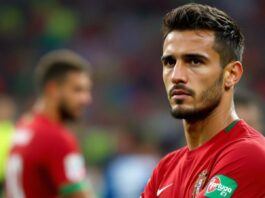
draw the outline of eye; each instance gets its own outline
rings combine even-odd
[[[189,58],[188,57],[187,61],[190,65],[194,66],[198,66],[199,65],[204,64],[204,61],[199,58],[193,57]]]
[[[162,62],[163,66],[166,67],[172,67],[176,64],[176,60],[172,57],[170,56],[165,58],[162,60]]]

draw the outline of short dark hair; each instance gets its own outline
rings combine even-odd
[[[85,72],[90,73],[90,64],[83,58],[79,55],[73,51],[65,49],[60,49],[62,50],[58,50],[52,51],[43,56],[40,60],[37,66],[35,71],[35,75],[37,86],[38,92],[42,92],[45,86],[49,81],[54,80],[58,82],[62,82],[67,74],[70,72]]]
[[[219,53],[220,57],[221,65],[224,66],[233,60],[238,61],[242,61],[242,57],[244,49],[244,37],[239,28],[233,19],[224,12],[216,8],[206,5],[198,4],[194,3],[190,3],[176,8],[166,14],[163,19],[162,29],[164,38],[164,40],[169,33],[174,30],[180,30],[178,31],[187,30],[209,30],[215,32],[215,42],[214,49]]]

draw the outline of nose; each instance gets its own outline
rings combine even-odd
[[[177,84],[182,83],[186,84],[188,80],[187,73],[187,69],[185,65],[180,61],[177,61],[174,67],[173,68],[172,74],[171,75],[171,79],[172,83]]]

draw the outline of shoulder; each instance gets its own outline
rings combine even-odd
[[[240,138],[238,139],[246,138],[252,141],[255,140],[261,141],[265,142],[265,139],[261,132],[258,131],[247,124],[244,120],[240,120],[232,130],[230,133],[231,138]]]
[[[27,127],[31,132],[32,130],[34,148],[42,148],[46,152],[50,152],[54,151],[54,153],[58,153],[61,149],[62,151],[67,150],[76,150],[77,146],[77,142],[76,139],[72,133],[66,128],[62,125],[57,124],[52,122],[45,117],[41,116],[36,116],[26,125],[21,125],[23,126],[27,126]]]
[[[230,134],[227,140],[227,143],[225,143],[221,150],[220,154],[218,158],[223,161],[230,158],[233,159],[248,160],[253,158],[254,161],[258,161],[265,162],[265,139],[263,135],[248,125],[243,121],[241,121],[236,128],[236,130],[230,132]],[[261,156],[258,159],[257,156]]]
[[[71,144],[75,142],[76,140],[73,134],[64,126],[60,124],[51,122],[48,118],[41,116],[35,116],[35,117],[30,126],[29,126],[34,132],[35,137],[36,135],[36,140],[42,141],[44,144],[44,142],[54,144],[58,143],[62,144],[67,143]]]
[[[154,177],[155,175],[156,180],[161,180],[170,169],[175,166],[183,154],[187,149],[188,148],[184,147],[183,148],[176,150],[168,154],[160,160],[153,173]]]
[[[53,150],[55,154],[56,153],[66,153],[75,151],[79,151],[79,149],[77,141],[74,135],[67,131],[55,130],[53,131],[44,135],[48,143],[49,141],[49,149],[47,150]]]
[[[214,175],[219,174],[223,174],[235,179],[243,185],[252,180],[252,182],[258,181],[262,182],[263,178],[265,177],[265,173],[264,169],[265,165],[265,143],[264,138],[257,135],[253,135],[255,136],[241,138],[232,143],[225,148],[223,150],[216,160],[215,163],[212,174]]]
[[[221,152],[218,156],[214,163],[214,165],[209,178],[211,179],[208,186],[211,186],[211,182],[213,183],[218,176],[223,181],[225,185],[231,185],[230,188],[236,189],[235,193],[235,197],[244,197],[244,195],[248,193],[250,197],[260,197],[261,193],[265,193],[264,186],[264,181],[265,173],[264,169],[265,165],[265,143],[264,139],[261,135],[250,128],[244,128],[247,132],[247,133],[224,147]],[[236,187],[232,186],[236,183]]]
[[[259,163],[255,165],[262,164],[264,164],[265,167],[265,141],[264,137],[263,137],[258,134],[252,134],[254,135],[250,136],[239,138],[234,141],[231,142],[224,147],[218,157],[218,162],[227,163],[240,162],[240,166],[244,165],[244,164],[248,163],[250,164],[254,162],[258,162]]]
[[[263,135],[259,132],[242,121],[238,127],[237,133],[234,134],[236,135],[232,135],[232,141],[228,143],[224,151],[224,154],[229,153],[234,157],[238,156],[242,157],[246,157],[250,158],[258,154],[264,157],[265,153],[265,139]]]

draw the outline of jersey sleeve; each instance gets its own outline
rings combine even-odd
[[[236,198],[247,197],[252,198],[261,197],[265,197],[265,191],[264,184],[265,173],[264,169],[265,165],[265,151],[260,147],[255,144],[246,142],[234,146],[229,149],[218,158],[213,169],[208,182],[206,186],[203,190],[196,198],[202,198],[206,197],[211,198],[231,197]]]
[[[156,197],[156,185],[158,174],[159,167],[156,167],[153,172],[152,175],[148,181],[145,187],[144,192],[143,191],[140,197],[141,198],[151,198]]]
[[[54,138],[51,141],[51,145],[49,145],[49,153],[47,154],[46,161],[47,165],[48,173],[52,179],[57,189],[60,194],[70,194],[85,188],[84,180],[85,180],[86,173],[84,159],[80,152],[76,141],[73,136],[58,136],[60,135],[52,137]]]
[[[154,169],[152,174],[146,185],[144,190],[140,197],[141,198],[156,198],[157,196],[157,191],[159,187],[159,185],[162,180],[164,176],[164,174],[167,170],[167,168],[170,164],[172,160],[172,159],[175,155],[176,152],[172,152],[167,155],[160,161],[155,169]]]

